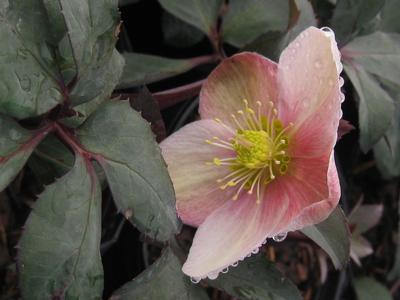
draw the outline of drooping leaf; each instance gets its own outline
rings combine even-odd
[[[174,191],[158,146],[154,140],[149,124],[141,118],[139,114],[132,109],[127,101],[108,101],[92,114],[77,132],[82,145],[89,151],[96,154],[96,158],[104,170],[115,201],[119,210],[143,232],[152,238],[163,241],[167,240],[179,230],[179,223],[175,211]]]
[[[225,41],[239,48],[244,46],[249,43],[262,34],[268,31],[283,31],[287,28],[288,20],[288,13],[289,8],[288,1],[260,0],[253,0],[247,1],[237,0],[233,0],[229,2],[228,10],[223,19],[223,36]]]
[[[2,191],[14,178],[23,167],[38,143],[47,135],[51,128],[47,127],[37,131],[29,131],[23,128],[16,122],[10,118],[0,114],[0,191]]]
[[[165,11],[162,16],[162,28],[163,38],[166,44],[176,47],[182,48],[187,47],[193,46],[198,43],[204,38],[204,34],[198,29],[187,23],[186,23]]]
[[[39,198],[26,224],[26,229],[20,241],[20,258],[19,265],[21,280],[21,287],[24,298],[33,300],[52,299],[101,299],[103,286],[103,272],[100,254],[101,222],[101,190],[95,173],[90,162],[77,155],[73,169],[66,175],[53,184],[48,186]]]
[[[353,33],[357,33],[365,25],[370,21],[378,14],[385,2],[385,0],[339,0],[333,15],[331,22],[332,27],[340,44],[345,44],[351,37]]]
[[[216,280],[209,280],[208,283],[212,286],[225,291],[232,296],[244,300],[260,299],[267,300],[273,300],[277,299],[282,300],[291,300],[302,299],[300,293],[292,282],[283,276],[281,272],[277,270],[271,262],[267,261],[263,255],[257,255],[240,262],[238,266],[229,270],[226,274],[220,274]]]
[[[289,0],[289,6],[290,10],[287,30],[281,31],[274,31],[268,32],[260,36],[250,43],[245,46],[243,50],[255,51],[277,62],[283,49],[302,31],[310,26],[316,26],[316,21],[313,9],[309,1],[305,0]]]
[[[159,0],[159,2],[164,9],[187,23],[192,25],[208,35],[216,29],[218,15],[220,9],[223,2],[222,0],[188,0],[184,1],[174,0]]]
[[[344,70],[349,77],[358,95],[359,103],[358,102],[360,135],[360,145],[362,150],[366,152],[379,141],[389,127],[395,110],[395,106],[390,96],[382,87],[376,79],[371,75],[360,65],[356,67],[353,66],[344,61]]]
[[[68,31],[68,39],[72,49],[73,61],[75,66],[76,80],[77,81],[69,95],[70,100],[73,105],[78,105],[89,101],[99,95],[110,80],[114,82],[118,80],[119,72],[123,64],[114,49],[115,44],[118,38],[120,17],[117,6],[117,0],[100,0],[96,1],[86,0],[57,0],[59,1]],[[116,69],[111,73],[114,77],[107,73],[111,67]]]
[[[354,279],[354,286],[358,300],[377,300],[375,299],[384,300],[391,300],[393,299],[387,287],[386,287],[374,279],[369,277],[363,277]]]
[[[119,289],[111,296],[110,300],[128,300],[132,299],[149,300],[157,299],[158,300],[205,300],[209,299],[204,290],[190,282],[189,278],[181,271],[181,264],[178,259],[168,247],[159,259],[137,277]]]
[[[301,232],[310,238],[324,250],[330,257],[336,269],[343,268],[349,260],[350,246],[350,234],[344,214],[340,207],[337,207],[326,220],[318,224],[301,229]]]
[[[119,83],[118,88],[128,88],[154,82],[180,74],[185,72],[199,65],[209,61],[209,58],[205,57],[199,57],[192,59],[174,59],[156,56],[137,53],[123,53],[126,62],[123,73]]]
[[[0,50],[0,75],[1,79],[0,86],[0,111],[17,118],[25,118],[39,115],[46,112],[61,102],[63,98],[59,89],[59,75],[53,57],[53,52],[57,39],[55,32],[56,28],[50,25],[48,15],[42,1],[5,0],[0,3],[0,37],[1,41]]]

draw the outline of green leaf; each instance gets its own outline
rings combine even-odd
[[[55,179],[63,176],[70,171],[74,164],[74,155],[60,140],[53,135],[48,135],[37,147],[28,161],[28,165],[32,170],[41,184],[51,184]]]
[[[345,60],[350,64],[356,68],[361,67],[367,72],[392,83],[398,85],[400,90],[400,85],[399,81],[400,75],[400,34],[392,33],[375,32],[375,33],[369,35],[358,37],[353,40],[341,49]]]
[[[93,99],[88,102],[83,103],[74,107],[74,111],[78,114],[60,121],[70,127],[77,127],[83,123],[91,113],[93,113],[98,107],[103,102],[110,99],[111,95],[121,76],[124,64],[124,59],[115,49],[110,60],[107,64],[101,66],[97,69],[93,69],[93,80],[83,81],[78,82],[75,88],[75,95],[80,95],[80,97]]]
[[[165,11],[162,16],[162,28],[163,38],[166,44],[176,47],[180,48],[189,47],[193,46],[198,43],[204,38],[204,34],[196,28],[184,22]]]
[[[400,33],[400,22],[398,22],[398,18],[399,16],[398,12],[399,2],[398,0],[386,0],[379,17],[380,23],[380,30],[387,32],[395,32]]]
[[[208,35],[213,32],[216,28],[219,11],[224,0],[188,0],[184,1],[174,0],[159,0],[159,2],[164,9],[175,16],[189,24],[190,24],[199,29],[203,32]]]
[[[354,286],[358,300],[391,300],[393,299],[387,287],[383,285],[374,279],[369,277],[362,277],[354,279]]]
[[[400,102],[395,102],[396,109],[390,126],[384,134],[384,135],[373,148],[375,158],[377,165],[383,176],[388,179],[400,175]],[[399,94],[400,97],[400,91]]]
[[[289,1],[259,0],[241,1],[243,0],[231,0],[229,3],[228,10],[223,19],[223,25],[222,25],[224,41],[229,43],[239,48],[244,46],[249,43],[262,34],[268,31],[284,31],[287,27],[288,21]]]
[[[340,0],[338,2],[331,21],[331,25],[340,44],[345,44],[352,37],[353,33],[357,34],[362,28],[365,25],[370,21],[378,14],[385,2],[385,0]]]
[[[340,207],[337,207],[326,220],[316,225],[310,226],[302,229],[301,232],[310,238],[324,250],[330,257],[336,269],[337,268],[344,268],[349,259],[350,245],[350,240],[349,238],[350,234],[344,214]]]
[[[104,170],[115,201],[119,210],[143,232],[152,238],[165,241],[178,232],[180,225],[175,212],[175,204],[174,191],[158,146],[154,140],[149,124],[141,118],[139,114],[130,107],[128,101],[108,101],[92,114],[77,132],[82,145],[89,151],[96,154],[96,158]]]
[[[3,115],[0,115],[0,191],[2,191],[15,177],[25,164],[37,144],[47,135],[51,128],[46,128],[36,131],[30,131],[26,130],[13,120]]]
[[[249,44],[245,46],[243,50],[255,51],[277,62],[282,51],[282,50],[302,32],[302,31],[311,26],[317,26],[313,9],[309,1],[305,0],[292,0],[290,3],[290,17],[287,31],[272,31],[262,35]]]
[[[174,59],[156,56],[137,53],[124,53],[123,55],[126,63],[118,88],[128,88],[154,82],[174,76],[185,72],[205,62],[204,56],[192,59]]]
[[[247,258],[236,267],[231,269],[225,274],[220,274],[216,280],[209,280],[208,283],[212,286],[225,291],[232,296],[244,300],[262,299],[263,300],[291,300],[302,299],[301,295],[294,284],[282,275],[280,271],[277,270],[271,262],[267,261],[263,255],[257,255],[252,257]]]
[[[110,300],[128,300],[132,299],[149,300],[157,299],[158,300],[205,300],[209,299],[205,291],[198,286],[192,285],[188,277],[181,271],[181,264],[178,259],[168,247],[159,259],[137,277],[118,290],[111,296]]]
[[[101,299],[103,287],[103,272],[100,254],[101,222],[101,191],[96,175],[90,162],[77,155],[74,167],[69,173],[47,188],[39,198],[26,224],[26,230],[20,241],[20,260],[19,264],[22,294],[27,299],[35,300],[63,298],[68,299]]]
[[[106,72],[110,70],[110,60],[113,64],[111,68],[117,68],[113,72],[114,77],[118,77],[119,71],[122,66],[120,59],[114,57],[117,56],[114,47],[118,36],[120,19],[117,6],[117,0],[99,0],[95,1],[87,0],[58,0],[60,4],[68,31],[68,39],[72,48],[73,61],[74,61],[77,83],[70,93],[70,100],[72,104],[76,105],[88,102],[101,93],[103,86],[107,86],[109,80],[117,81],[119,78],[113,78]]]
[[[61,102],[63,98],[58,86],[59,76],[53,57],[54,47],[56,42],[55,33],[56,28],[51,26],[47,13],[42,1],[5,0],[0,3],[0,37],[1,41],[0,50],[0,75],[1,79],[0,86],[0,111],[17,118],[24,118],[36,116],[46,112]]]
[[[395,106],[390,96],[382,87],[379,82],[360,65],[356,67],[344,61],[344,69],[349,77],[358,95],[359,101],[359,109],[360,145],[362,150],[366,152],[379,141],[389,127],[395,110]]]

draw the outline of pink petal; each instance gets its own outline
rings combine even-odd
[[[340,106],[343,98],[340,88],[343,83],[339,76],[342,69],[340,62],[340,55],[333,34],[316,28],[310,27],[299,35],[283,52],[280,58],[278,69],[279,95],[279,115],[284,123],[293,122],[295,130],[300,132],[295,138],[296,151],[295,156],[318,156],[331,151],[337,139],[338,124],[342,114]]]
[[[192,246],[190,250],[188,258],[182,269],[185,274],[197,279],[208,277],[215,280],[219,272],[236,262],[243,259],[254,250],[259,248],[267,237],[277,233],[275,229],[280,220],[282,215],[286,209],[285,203],[281,203],[277,206],[271,206],[279,203],[275,201],[270,202],[265,201],[258,205],[252,197],[246,194],[245,196],[235,201],[229,201],[223,206],[210,215],[198,229],[194,238]]]
[[[257,101],[262,101],[265,115],[267,113],[268,101],[276,102],[277,96],[277,85],[276,80],[277,64],[268,59],[255,53],[243,52],[226,59],[210,74],[207,80],[204,84],[200,94],[200,113],[202,119],[219,118],[227,123],[231,122],[231,114],[244,109],[243,99],[248,100],[250,107],[257,110]]]
[[[236,201],[229,201],[206,218],[197,231],[187,260],[182,271],[193,278],[215,278],[223,269],[244,258],[254,250],[258,249],[267,237],[272,237],[278,234],[301,228],[322,221],[330,214],[337,204],[340,196],[340,188],[333,157],[329,159],[321,158],[322,162],[306,159],[293,162],[297,167],[289,175],[278,178],[267,186],[264,199],[261,204],[257,205],[253,196],[245,194]],[[324,159],[325,163],[321,165]]]
[[[214,157],[221,158],[233,156],[233,151],[207,144],[205,140],[211,139],[215,136],[227,140],[232,137],[232,133],[213,120],[201,120],[187,125],[169,137],[160,144],[164,158],[168,166],[168,170],[172,179],[176,194],[176,202],[178,214],[184,223],[194,226],[199,226],[210,213],[224,204],[226,200],[232,197],[233,191],[228,189],[223,192],[218,186],[217,179],[226,176],[231,170],[223,166],[209,165],[205,162],[212,162]]]

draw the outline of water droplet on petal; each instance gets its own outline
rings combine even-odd
[[[273,240],[276,242],[282,242],[287,236],[287,232],[283,232],[285,233],[281,233],[275,236],[273,236]]]
[[[201,280],[201,278],[190,277],[191,282],[195,284],[198,284]]]
[[[314,64],[317,69],[320,69],[322,66],[322,64],[320,60],[316,60]]]
[[[319,29],[324,32],[326,36],[330,37],[334,37],[335,35],[332,29],[328,27],[323,27]]]
[[[252,254],[257,254],[259,252],[259,248],[255,248],[257,249],[252,250]]]
[[[301,43],[297,42],[293,45],[297,48],[301,45],[299,44]]]
[[[329,79],[328,82],[329,86],[333,86],[333,82],[334,83],[332,79]]]
[[[233,267],[237,267],[239,263],[238,262],[234,262],[234,264],[233,262],[231,266]]]
[[[344,83],[344,79],[341,77],[339,77],[339,86],[342,87]]]
[[[221,272],[224,274],[228,273],[229,269],[228,267],[226,268],[224,268]]]
[[[207,277],[211,280],[214,280],[218,277],[219,273],[218,272],[214,272],[209,274],[208,275]]]

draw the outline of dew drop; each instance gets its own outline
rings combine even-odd
[[[21,137],[22,136],[20,132],[15,129],[11,129],[9,132],[9,138],[10,136],[11,140],[16,141],[18,141]]]
[[[252,254],[257,254],[259,252],[259,248],[255,248],[257,249],[252,250]]]
[[[198,284],[201,280],[201,278],[190,277],[191,282],[195,284]]]
[[[287,232],[283,232],[285,233],[281,233],[275,236],[273,236],[273,240],[276,242],[282,242],[287,236]]]
[[[324,32],[326,36],[330,37],[334,37],[334,33],[332,29],[328,27],[322,27],[320,30]]]
[[[300,44],[301,43],[297,42],[293,45],[297,48],[299,48]]]
[[[317,60],[316,60],[314,64],[317,69],[321,68],[322,66],[322,65],[321,61]]]
[[[229,269],[228,267],[226,268],[224,268],[221,272],[224,274],[228,273]]]
[[[343,86],[344,82],[344,79],[341,77],[339,77],[339,85],[340,87]]]
[[[334,80],[330,79],[328,81],[329,86],[333,86],[333,81]]]
[[[214,280],[218,277],[219,273],[217,272],[212,272],[214,273],[210,273],[208,276],[208,277],[210,280]]]
[[[234,264],[233,262],[231,266],[233,267],[237,267],[239,263],[238,262],[234,262]]]

